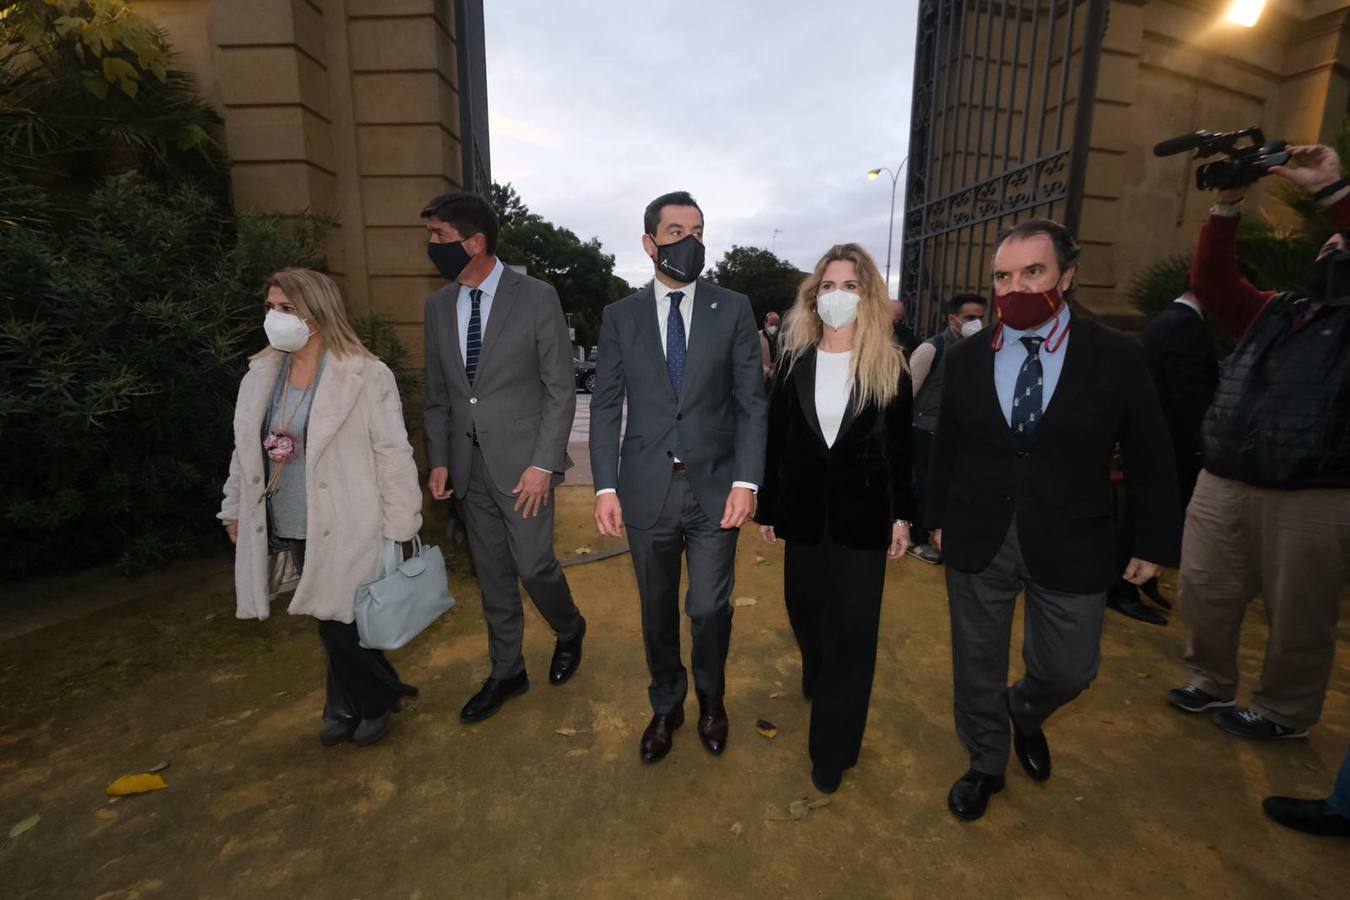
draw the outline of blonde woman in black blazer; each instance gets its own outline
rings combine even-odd
[[[879,620],[887,559],[902,558],[910,542],[910,428],[912,395],[903,355],[892,337],[890,309],[884,282],[872,258],[856,243],[831,247],[799,290],[783,330],[781,359],[771,395],[765,473],[757,519],[766,542],[786,541],[785,602],[802,657],[804,694],[812,703],[809,745],[814,785],[827,794],[839,788],[844,770],[856,764],[865,727],[875,664]]]

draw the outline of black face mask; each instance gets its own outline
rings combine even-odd
[[[1350,305],[1350,250],[1336,250],[1325,255],[1313,263],[1307,279],[1307,288],[1311,297],[1335,305]]]
[[[657,245],[657,269],[679,284],[693,283],[703,269],[705,261],[705,247],[695,235],[691,234],[678,241],[665,245]]]
[[[459,241],[449,243],[428,243],[427,256],[442,276],[449,281],[455,281],[472,259]]]

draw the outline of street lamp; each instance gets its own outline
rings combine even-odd
[[[888,237],[886,267],[885,276],[888,294],[890,289],[889,282],[889,276],[891,265],[892,242],[894,226],[894,209],[896,188],[900,171],[904,168],[908,160],[907,155],[894,171],[886,167],[872,169],[867,174],[868,180],[876,180],[883,172],[888,174],[892,181],[892,188]]]

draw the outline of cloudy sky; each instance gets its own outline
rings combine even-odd
[[[485,5],[493,179],[513,183],[531,210],[587,239],[596,236],[617,259],[616,272],[635,285],[650,279],[652,266],[640,247],[642,211],[648,201],[667,190],[689,189],[705,211],[709,266],[734,244],[771,247],[778,253],[802,269],[809,269],[831,243],[862,242],[884,267],[891,186],[887,176],[869,182],[865,172],[876,166],[896,167],[906,154],[917,0],[736,0],[635,3],[630,0],[488,0]],[[897,280],[899,229],[897,217],[891,276]],[[896,207],[903,203],[903,178]]]

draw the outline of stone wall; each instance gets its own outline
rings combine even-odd
[[[133,0],[133,7],[166,29],[179,55],[179,66],[195,74],[205,95],[222,113],[237,208],[288,213],[312,210],[334,214],[340,223],[328,247],[332,271],[340,277],[352,311],[373,306],[391,312],[420,366],[422,301],[438,284],[424,251],[425,235],[418,213],[427,198],[465,184],[460,122],[459,17],[474,4],[447,0]],[[481,46],[472,57],[482,64]]]

